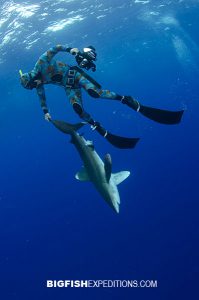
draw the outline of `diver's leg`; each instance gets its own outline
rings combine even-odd
[[[107,134],[107,133],[106,129],[103,128],[99,122],[93,120],[93,118],[84,110],[82,102],[81,91],[80,89],[75,89],[67,88],[66,91],[66,93],[72,106],[74,110],[79,116],[82,119],[87,122],[91,125],[93,130],[96,130],[101,135],[105,137]]]
[[[66,88],[66,93],[72,106],[74,110],[79,116],[82,119],[92,125],[94,125],[94,121],[90,115],[84,110],[82,100],[81,90],[79,89]]]
[[[115,100],[121,101],[121,103],[128,105],[128,106],[137,111],[139,111],[140,105],[138,101],[129,96],[122,96],[112,91],[103,89],[100,89],[83,76],[81,76],[79,80],[79,84],[81,88],[82,87],[87,91],[89,95],[95,98],[99,98]]]
[[[80,87],[84,88],[89,95],[94,98],[101,98],[115,100],[121,100],[122,98],[122,96],[120,96],[114,92],[109,91],[111,90],[106,90],[98,88],[97,86],[82,75],[78,74],[79,75],[78,82],[79,87]]]
[[[121,96],[115,93],[108,90],[99,89],[92,83],[84,77],[82,76],[79,81],[79,85],[85,89],[88,93],[90,95],[95,98],[100,98],[116,100],[120,101],[121,103],[125,104],[134,110],[141,113],[141,114],[150,119],[163,124],[176,124],[180,122],[184,111],[183,110],[179,111],[171,111],[153,108],[154,107],[148,107],[143,105],[133,98],[134,97],[128,96]]]

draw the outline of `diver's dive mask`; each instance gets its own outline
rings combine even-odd
[[[31,90],[37,86],[37,85],[32,76],[31,73],[23,73],[22,70],[19,70],[20,78],[21,83],[24,88],[29,89]]]

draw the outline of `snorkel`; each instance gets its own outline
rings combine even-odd
[[[23,74],[22,70],[20,68],[19,72],[20,78],[21,83],[24,88],[29,89],[28,84],[29,83],[28,76],[27,77],[28,73]]]
[[[23,74],[23,73],[21,69],[19,70],[20,80],[22,78]]]

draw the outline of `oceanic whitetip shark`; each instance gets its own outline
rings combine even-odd
[[[130,171],[123,171],[116,173],[112,173],[112,165],[111,158],[110,154],[105,154],[104,163],[95,150],[92,142],[87,140],[81,135],[77,133],[77,130],[81,128],[85,123],[80,123],[73,125],[67,123],[62,121],[50,121],[61,131],[67,134],[71,135],[71,143],[73,143],[79,153],[84,165],[82,169],[75,176],[77,180],[84,181],[91,181],[104,199],[110,206],[115,212],[119,213],[120,198],[117,186],[123,181],[130,175]]]

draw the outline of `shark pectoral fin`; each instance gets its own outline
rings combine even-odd
[[[90,181],[88,174],[85,168],[83,167],[75,176],[76,179],[82,181]]]
[[[110,154],[106,154],[104,160],[104,166],[106,177],[107,182],[109,182],[111,176],[112,170],[112,161],[111,156]]]
[[[118,185],[126,179],[130,174],[130,172],[128,171],[122,171],[114,174],[112,174],[112,177],[116,185]]]

